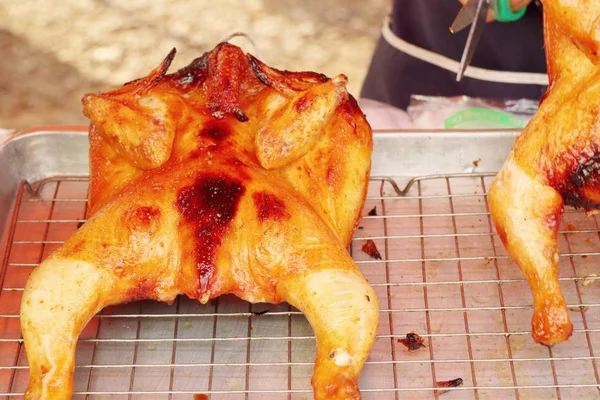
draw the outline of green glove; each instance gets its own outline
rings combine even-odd
[[[503,22],[513,22],[519,20],[525,13],[527,7],[524,7],[519,10],[513,12],[510,5],[510,0],[492,0],[492,5],[493,15],[496,21]]]

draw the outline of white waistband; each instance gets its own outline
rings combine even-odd
[[[384,21],[382,29],[382,34],[387,43],[398,50],[415,58],[417,58],[452,72],[458,72],[460,63],[450,58],[422,48],[408,42],[400,38],[391,30],[389,16],[387,16]],[[476,67],[472,66],[468,66],[465,71],[464,76],[475,79],[494,82],[517,84],[525,84],[548,85],[548,79],[547,74],[542,73],[516,72],[493,70]]]

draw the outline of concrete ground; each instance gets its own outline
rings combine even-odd
[[[81,124],[87,121],[81,113],[80,99],[85,92],[108,89],[144,75],[164,58],[172,47],[177,47],[178,53],[171,70],[185,65],[233,32],[242,31],[252,36],[265,61],[276,68],[295,70],[312,70],[331,76],[341,72],[349,76],[349,92],[358,95],[383,19],[389,8],[389,0],[189,0],[65,0],[57,1],[1,0],[0,8],[0,128],[27,128],[44,124]],[[254,53],[253,48],[244,38],[236,38],[231,41]]]

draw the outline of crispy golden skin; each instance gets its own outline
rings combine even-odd
[[[600,136],[598,115],[600,96],[600,67],[598,63],[600,2],[592,0],[544,0],[544,36],[550,84],[538,111],[517,140],[512,151],[490,190],[489,198],[493,220],[504,244],[527,278],[533,294],[534,308],[532,323],[533,339],[548,346],[568,339],[572,332],[572,326],[558,280],[559,259],[557,237],[564,204],[582,208],[591,213],[600,209]]]
[[[372,132],[355,101],[346,93],[344,75],[331,79],[318,74],[275,71],[233,45],[222,43],[177,73],[165,75],[175,52],[147,77],[106,93],[84,96],[84,113],[91,119],[90,144],[91,175],[88,222],[33,272],[26,286],[21,307],[21,323],[31,374],[26,399],[67,399],[71,395],[75,346],[79,333],[92,316],[108,305],[143,299],[171,302],[182,293],[203,302],[229,292],[250,302],[289,303],[305,313],[317,336],[317,354],[312,382],[316,399],[360,399],[357,379],[374,340],[378,322],[378,298],[346,251],[365,200],[372,148]]]

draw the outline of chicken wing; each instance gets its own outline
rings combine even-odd
[[[332,79],[312,72],[296,73],[272,69],[234,45],[223,43],[174,74],[166,74],[175,52],[146,77],[109,92],[84,96],[84,114],[90,118],[90,160],[89,219],[73,236],[35,269],[27,282],[21,305],[21,324],[30,370],[30,380],[25,399],[67,399],[71,397],[75,347],[79,334],[91,317],[107,306],[146,298],[170,303],[181,293],[203,303],[228,292],[250,302],[289,303],[304,313],[316,334],[317,352],[312,382],[315,399],[360,399],[357,379],[376,335],[379,311],[377,297],[346,251],[366,197],[373,137],[366,119],[345,88],[346,79],[342,74]]]
[[[564,205],[584,208],[589,214],[600,210],[600,122],[598,118],[600,95],[599,34],[600,2],[592,0],[544,0],[544,37],[549,79],[550,84],[537,112],[517,140],[506,162],[490,188],[489,199],[492,217],[502,241],[527,278],[533,295],[532,333],[536,341],[549,346],[568,339],[572,332],[572,326],[558,281],[559,263],[557,236]]]

